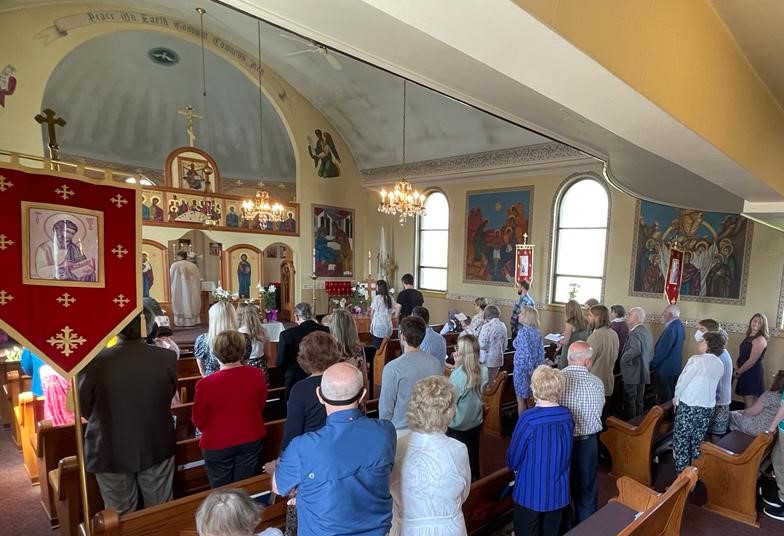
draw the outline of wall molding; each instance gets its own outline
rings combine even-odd
[[[404,175],[411,183],[423,182],[431,178],[450,179],[470,179],[475,180],[479,177],[493,178],[515,172],[528,173],[546,170],[552,171],[566,167],[590,165],[600,165],[601,162],[572,147],[556,142],[540,144],[423,161],[402,165],[397,165],[366,169],[360,171],[363,182],[367,185],[381,185],[398,179]]]

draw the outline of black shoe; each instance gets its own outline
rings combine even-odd
[[[763,510],[764,514],[772,518],[782,521],[784,521],[784,505],[776,507],[772,506],[766,506]]]
[[[778,497],[766,497],[763,493],[762,498],[763,502],[767,505],[771,507],[777,508],[781,508],[784,507],[784,505]]]

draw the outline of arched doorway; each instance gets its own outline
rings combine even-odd
[[[288,245],[281,243],[273,243],[263,250],[263,260],[262,275],[265,286],[274,283],[279,290],[278,297],[278,319],[285,321],[293,321],[294,317],[295,293],[294,285],[295,281],[295,271],[293,261],[293,251]]]

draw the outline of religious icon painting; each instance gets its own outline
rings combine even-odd
[[[225,222],[225,226],[231,228],[247,227],[247,222],[241,214],[240,204],[236,202],[228,201],[226,203]]]
[[[42,203],[22,202],[23,280],[24,284],[63,286],[104,287],[103,249],[103,212],[67,206]]]
[[[164,245],[154,241],[145,239],[143,240],[142,261],[142,273],[143,295],[151,297],[160,303],[165,303],[170,302],[169,274],[168,251]]]
[[[209,254],[213,256],[220,256],[221,254],[222,245],[220,243],[210,242],[209,245]]]
[[[354,210],[346,208],[313,205],[314,247],[315,252],[314,265],[314,271],[317,277],[352,277],[354,273]]]
[[[252,299],[258,296],[256,284],[262,280],[262,251],[248,244],[241,244],[232,247],[225,251],[222,265],[224,288],[232,293],[237,293],[240,299]]]
[[[752,222],[737,214],[711,212],[678,208],[645,201],[638,201],[633,248],[633,263],[630,278],[630,295],[660,298],[665,290],[674,295],[671,287],[679,285],[677,299],[738,305],[744,305],[753,226]],[[671,260],[672,245],[677,241],[681,258]]]
[[[214,193],[220,191],[220,175],[214,160],[208,153],[194,147],[183,147],[172,151],[167,157],[164,169],[167,186],[188,192]]]
[[[163,192],[152,190],[144,190],[142,197],[142,220],[145,222],[164,222],[166,218],[166,212],[167,208],[165,204],[165,197]]]
[[[522,187],[513,189],[478,191],[467,191],[466,208],[466,235],[464,269],[464,281],[508,285],[514,283],[516,267],[516,245],[525,243],[524,235],[530,235],[531,210],[533,199],[533,187]]]
[[[330,132],[314,129],[315,140],[308,136],[306,137],[309,154],[314,163],[316,173],[319,177],[326,178],[332,178],[339,177],[341,174],[339,165],[341,160]]]

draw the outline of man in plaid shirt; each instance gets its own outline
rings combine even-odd
[[[592,362],[592,349],[585,341],[579,341],[570,345],[568,351],[568,366],[562,370],[564,380],[564,386],[559,403],[570,410],[575,422],[571,463],[571,489],[574,508],[574,525],[578,524],[586,519],[597,510],[598,494],[597,478],[598,458],[598,434],[602,429],[601,417],[605,400],[605,392],[602,380],[590,373]]]

